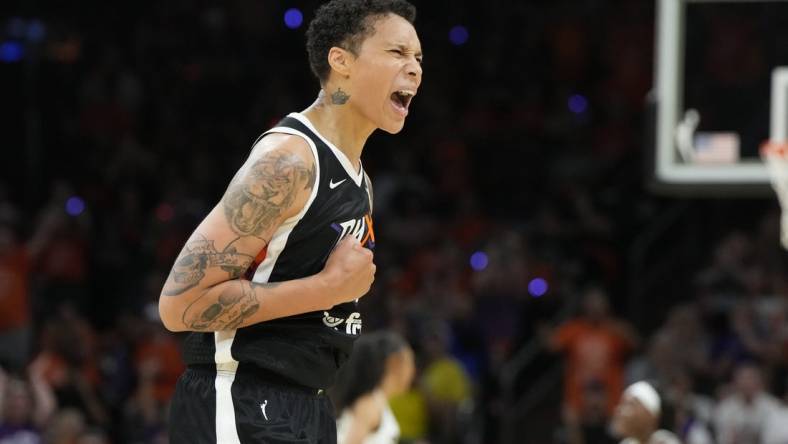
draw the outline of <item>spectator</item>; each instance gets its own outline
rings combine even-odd
[[[72,407],[85,414],[91,424],[105,424],[109,419],[108,412],[98,394],[99,376],[96,348],[96,339],[94,330],[86,320],[69,305],[62,305],[57,317],[51,319],[46,326],[42,341],[42,349],[35,360],[42,368],[43,377],[53,389],[61,407]]]
[[[668,389],[667,397],[676,410],[673,418],[665,418],[670,425],[670,429],[676,432],[684,444],[713,444],[714,440],[710,428],[714,403],[712,399],[694,392],[692,381],[688,373],[680,371],[672,376]]]
[[[637,335],[632,327],[625,322],[613,316],[610,312],[606,294],[600,288],[591,288],[583,295],[583,311],[581,315],[564,323],[554,333],[545,335],[550,349],[563,354],[566,362],[564,377],[564,411],[567,418],[583,421],[582,412],[589,412],[588,405],[591,401],[587,395],[593,393],[604,398],[602,403],[606,417],[611,414],[616,405],[624,384],[624,358],[637,344]]]
[[[427,401],[431,420],[431,434],[437,442],[453,442],[457,438],[455,434],[458,429],[457,417],[461,404],[471,400],[472,392],[471,381],[459,361],[448,353],[450,333],[447,325],[440,321],[433,321],[427,327],[421,341],[423,345],[426,362],[420,382],[420,386]]]
[[[583,387],[583,399],[582,410],[578,411],[567,409],[563,411],[565,430],[569,444],[605,444],[614,442],[609,435],[608,427],[609,417],[607,409],[608,395],[605,387],[600,382],[593,382]]]
[[[32,337],[30,309],[30,293],[29,284],[31,264],[30,251],[17,239],[15,226],[16,212],[9,204],[0,204],[0,365],[13,371],[22,370],[28,361]]]
[[[174,337],[166,331],[158,318],[159,313],[155,312],[156,318],[143,321],[144,329],[143,336],[136,345],[135,362],[140,381],[153,383],[153,394],[157,403],[164,406],[172,396],[176,382],[184,369],[179,345]]]
[[[129,444],[146,444],[155,441],[156,437],[166,434],[166,411],[175,385],[175,381],[182,371],[182,363],[179,350],[172,337],[161,332],[162,327],[147,320],[145,327],[148,334],[138,346],[136,357],[137,385],[135,391],[127,401],[123,413],[123,435]]]
[[[43,378],[41,363],[35,362],[28,371],[29,382],[13,376],[8,376],[4,371],[0,370],[0,427],[0,444],[32,444],[41,442],[41,431],[57,407],[51,389]]]
[[[774,409],[765,419],[760,444],[782,444],[788,442],[788,406],[785,397],[783,397],[778,408]]]
[[[58,411],[47,425],[44,435],[43,444],[75,444],[79,438],[85,431],[86,426],[84,416],[78,410],[71,408],[65,408]]]
[[[779,403],[773,396],[764,391],[761,370],[758,366],[752,363],[744,363],[735,369],[733,379],[733,386],[731,392],[720,401],[714,412],[714,424],[718,444],[731,444],[758,443],[763,438],[767,419],[779,409]]]
[[[666,383],[673,374],[682,368],[674,346],[675,344],[668,335],[660,332],[651,337],[645,354],[633,358],[627,367],[626,372],[626,383],[631,384],[640,380],[651,380],[660,383]]]
[[[90,217],[84,206],[84,201],[69,201],[75,194],[70,184],[61,181],[54,184],[50,200],[41,212],[38,229],[47,232],[47,236],[36,248],[38,260],[37,269],[37,282],[40,288],[37,292],[34,305],[34,315],[38,320],[47,318],[55,314],[59,306],[65,301],[85,312],[89,307],[87,299],[88,295],[86,286],[89,273],[89,262]],[[70,202],[73,207],[66,208]]]
[[[21,241],[18,234],[20,213],[9,203],[0,201],[0,365],[13,372],[22,372],[29,361],[33,337],[31,313],[30,288],[31,273],[36,261],[60,224],[63,216],[58,212],[47,213],[28,242]]]
[[[404,444],[421,444],[425,443],[429,433],[429,415],[427,403],[424,395],[419,387],[410,387],[407,391],[397,396],[393,397],[390,401],[392,411],[400,427],[400,441]]]

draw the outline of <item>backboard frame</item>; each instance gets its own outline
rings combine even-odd
[[[770,190],[768,169],[759,158],[742,160],[733,164],[704,164],[682,163],[676,140],[676,132],[683,113],[685,39],[684,38],[686,7],[687,3],[745,3],[749,0],[657,0],[657,35],[655,41],[655,88],[653,96],[656,100],[654,136],[655,141],[652,188],[659,193],[679,195],[717,195],[721,196],[762,194],[767,196]],[[781,1],[786,0],[757,0],[758,2]],[[772,127],[777,117],[772,113]]]

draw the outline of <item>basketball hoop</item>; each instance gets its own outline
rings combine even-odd
[[[777,195],[781,209],[781,215],[780,224],[781,228],[780,241],[784,248],[788,250],[788,124],[788,75],[788,66],[774,68],[772,73],[769,140],[762,145],[760,150],[761,156],[767,168],[771,183]]]
[[[761,146],[761,156],[766,164],[773,188],[777,194],[781,210],[781,232],[780,237],[781,243],[785,249],[788,249],[788,142],[784,142],[768,141]]]

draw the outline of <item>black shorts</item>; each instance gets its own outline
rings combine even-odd
[[[335,444],[337,439],[335,418],[332,403],[324,392],[290,383],[282,378],[272,374],[265,374],[252,365],[239,364],[236,370],[224,368],[217,371],[215,366],[191,366],[178,380],[170,411],[169,432],[171,444],[227,444],[290,443]]]

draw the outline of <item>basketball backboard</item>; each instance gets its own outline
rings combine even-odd
[[[669,194],[690,195],[697,194],[726,196],[739,194],[770,193],[768,171],[758,155],[759,145],[769,138],[770,130],[785,135],[788,124],[788,68],[779,68],[788,65],[788,0],[657,0],[655,52],[655,85],[653,93],[655,102],[653,183],[656,190]]]

